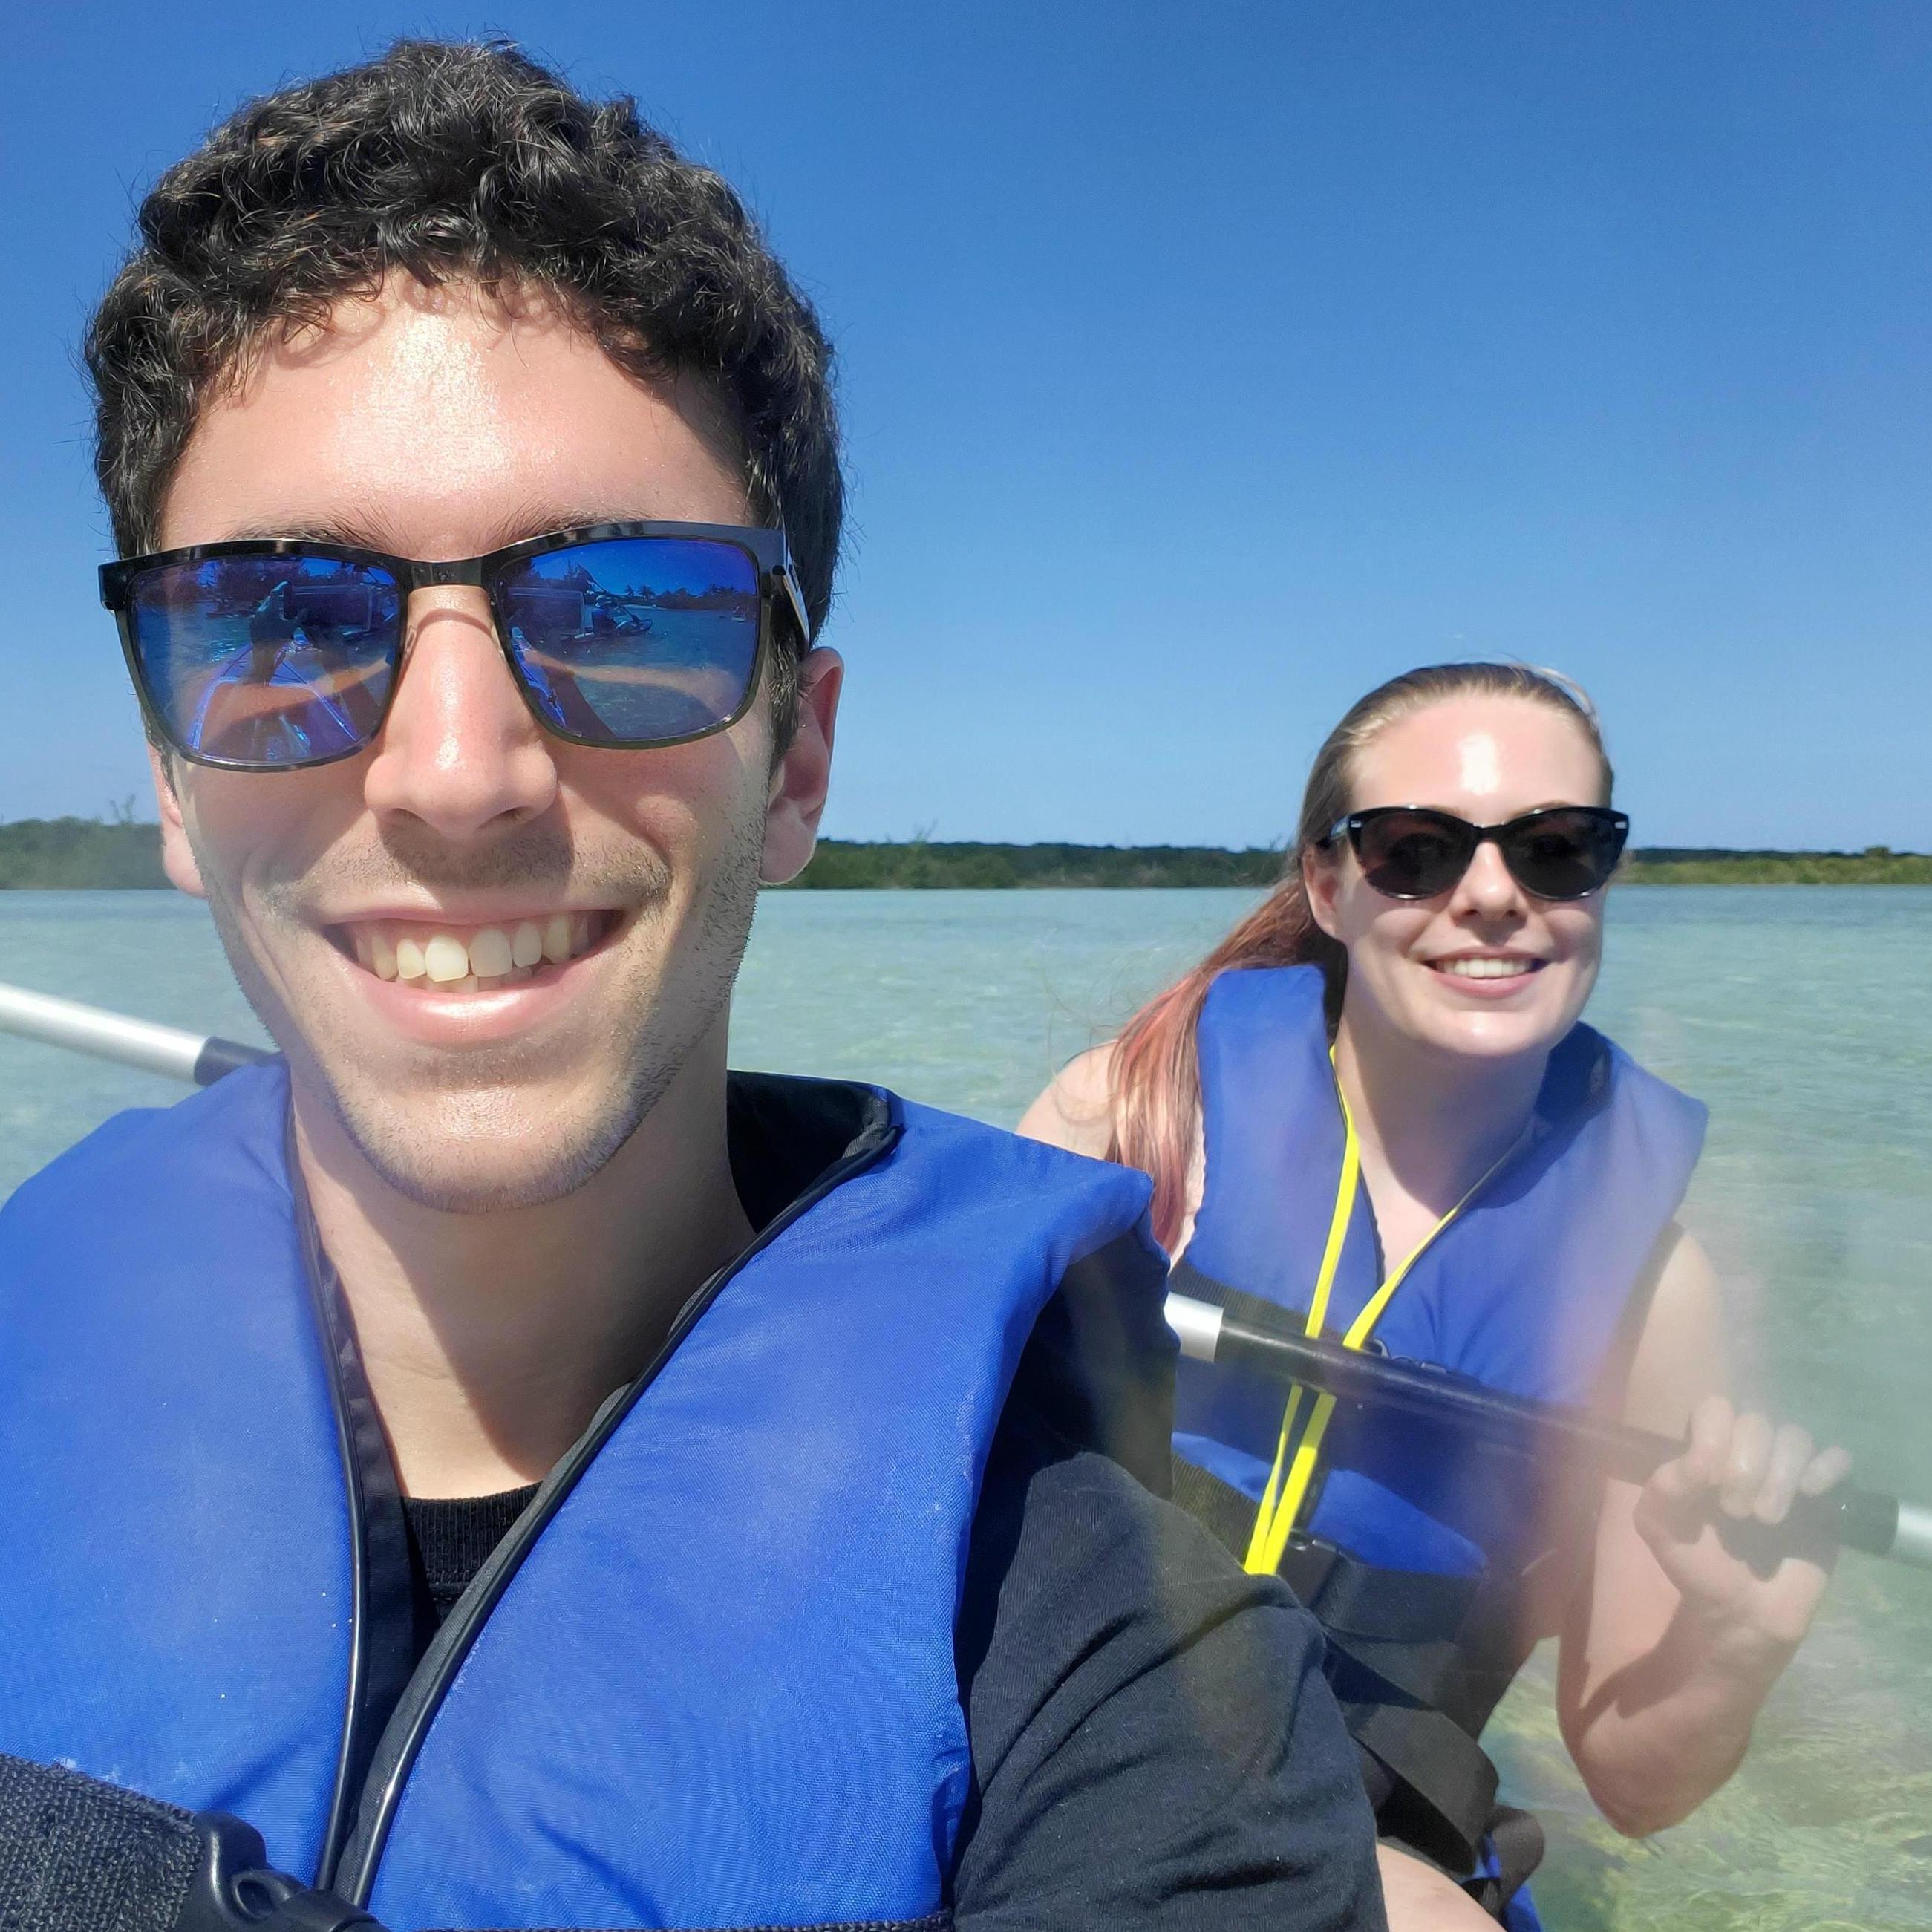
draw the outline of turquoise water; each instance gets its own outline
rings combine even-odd
[[[1686,1216],[1718,1264],[1734,1305],[1741,1388],[1851,1448],[1870,1482],[1932,1499],[1932,889],[1623,887],[1616,896],[1605,976],[1590,1016],[1652,1067],[1711,1104],[1712,1132]],[[1539,1893],[1553,1928],[1696,1928],[1701,1932],[1932,1926],[1932,1577],[1848,1557],[1817,1630],[1768,1706],[1743,1772],[1690,1822],[1632,1847],[1596,1821],[1554,1737],[1545,1657],[1534,1660],[1492,1733],[1514,1791],[1545,1815],[1554,1847]],[[1250,900],[1240,892],[773,893],[762,908],[736,1006],[734,1059],[742,1066],[880,1078],[918,1098],[1010,1124],[1060,1062],[1109,1030],[1142,995],[1202,951]],[[0,894],[0,977],[202,1030],[260,1039],[200,908],[170,894]],[[169,1084],[0,1036],[0,1194],[116,1108],[177,1098]]]

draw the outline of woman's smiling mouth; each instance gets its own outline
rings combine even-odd
[[[1448,976],[1471,981],[1516,981],[1530,976],[1544,968],[1550,962],[1540,958],[1520,954],[1462,953],[1434,958],[1424,962],[1432,971]]]

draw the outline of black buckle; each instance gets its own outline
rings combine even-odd
[[[226,1814],[202,1813],[193,1818],[203,1846],[201,1862],[173,1932],[351,1932],[351,1928],[382,1930],[371,1916],[332,1893],[311,1889],[269,1867],[265,1842],[255,1828]]]
[[[1322,1602],[1342,1552],[1334,1546],[1298,1530],[1290,1533],[1276,1574],[1286,1583],[1303,1607],[1320,1618]]]

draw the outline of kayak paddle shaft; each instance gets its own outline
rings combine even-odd
[[[273,1058],[264,1050],[216,1036],[200,1036],[182,1030],[127,1016],[69,1000],[0,982],[0,1030],[43,1042],[90,1054],[142,1070],[203,1085],[237,1068]]]
[[[1592,1462],[1626,1480],[1641,1484],[1660,1465],[1682,1453],[1682,1442],[1579,1409],[1534,1400],[1492,1389],[1436,1366],[1346,1348],[1333,1340],[1307,1336],[1286,1315],[1280,1325],[1228,1317],[1218,1305],[1171,1293],[1166,1303],[1166,1318],[1190,1359],[1244,1366],[1312,1388],[1342,1402],[1378,1407],[1452,1427],[1481,1442],[1528,1454],[1557,1446],[1580,1452]],[[1816,1500],[1823,1526],[1843,1544],[1915,1567],[1932,1570],[1932,1510],[1846,1485]]]

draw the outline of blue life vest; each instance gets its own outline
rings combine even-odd
[[[1516,1394],[1572,1404],[1593,1398],[1643,1269],[1678,1207],[1701,1147],[1706,1110],[1640,1067],[1600,1034],[1580,1024],[1552,1051],[1529,1138],[1416,1260],[1375,1328],[1373,1339],[1392,1354],[1439,1364]],[[1284,1310],[1306,1311],[1334,1210],[1346,1130],[1332,1072],[1319,970],[1305,967],[1230,971],[1213,985],[1198,1026],[1205,1184],[1186,1259],[1202,1274]],[[1523,1496],[1461,1481],[1453,1464],[1376,1452],[1373,1420],[1352,1430],[1338,1420],[1310,1532],[1366,1561],[1410,1570],[1472,1574],[1490,1562],[1514,1563],[1534,1526],[1522,1514]],[[1177,1394],[1176,1450],[1258,1504],[1276,1453],[1284,1408],[1280,1387],[1184,1362]],[[1333,1286],[1327,1327],[1343,1332],[1383,1281],[1386,1269],[1366,1190],[1358,1192]]]
[[[279,1868],[336,1886],[390,1927],[718,1927],[916,1921],[944,1909],[970,1770],[952,1643],[981,1472],[1019,1354],[1045,1306],[1110,1244],[1144,1244],[1144,1180],[863,1089],[846,1089],[861,1128],[837,1161],[688,1306],[657,1368],[609,1402],[438,1633],[377,1741],[357,1736],[353,1714],[384,1671],[364,1538],[379,1514],[370,1471],[387,1467],[346,1323],[306,1236],[286,1146],[287,1076],[280,1063],[232,1075],[174,1109],[119,1116],[16,1192],[0,1216],[0,1608],[12,1664],[0,1677],[0,1752],[65,1765],[192,1809],[232,1811],[260,1828]],[[1156,1304],[1100,1267],[1114,1348],[1099,1402],[1141,1399],[1168,1354]]]
[[[1329,1630],[1330,1675],[1355,1735],[1472,1859],[1481,1857],[1482,1820],[1492,1810],[1495,1773],[1472,1742],[1540,1628],[1521,1582],[1548,1552],[1553,1526],[1540,1472],[1521,1458],[1477,1454],[1364,1411],[1336,1410],[1324,1442],[1315,1505],[1282,1570]],[[1574,1405],[1596,1399],[1634,1323],[1633,1293],[1678,1206],[1702,1147],[1705,1108],[1643,1070],[1603,1036],[1579,1024],[1552,1050],[1527,1138],[1416,1258],[1373,1329],[1372,1344],[1520,1395]],[[1309,1309],[1336,1210],[1346,1127],[1333,1073],[1320,970],[1310,967],[1230,970],[1212,985],[1197,1027],[1204,1160],[1204,1195],[1174,1286],[1238,1306],[1244,1298],[1300,1314]],[[1184,1360],[1176,1390],[1176,1496],[1242,1552],[1275,1460],[1287,1402],[1282,1385],[1267,1378]],[[1324,1326],[1344,1334],[1388,1273],[1365,1190],[1358,1191],[1346,1228]],[[1447,1838],[1426,1847],[1449,1863]]]

